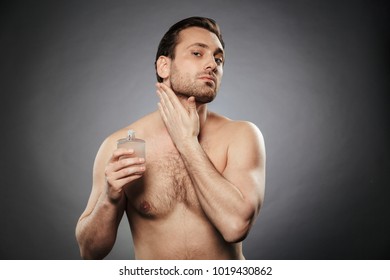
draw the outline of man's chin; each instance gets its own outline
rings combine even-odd
[[[181,91],[176,89],[175,87],[172,87],[172,90],[177,94],[175,95],[182,96],[188,98],[192,96],[195,97],[195,101],[198,103],[208,103],[212,102],[215,98],[217,94],[216,90],[215,89],[210,87],[206,87],[194,89],[189,89]]]
[[[217,96],[213,95],[211,96],[194,96],[197,103],[205,104],[208,103],[212,102],[215,98]]]
[[[200,91],[192,95],[194,96],[197,103],[202,103],[204,104],[212,102],[215,98],[217,94],[216,89],[211,87],[211,85],[209,85],[209,86],[200,90]]]

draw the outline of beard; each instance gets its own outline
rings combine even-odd
[[[203,75],[209,75],[209,73],[201,73],[197,74],[194,81],[191,74],[181,74],[177,68],[172,64],[170,79],[170,85],[172,89],[177,95],[182,96],[189,98],[189,97],[194,96],[197,103],[208,103],[212,102],[215,98],[217,93],[218,87],[218,82],[200,80],[197,78]]]

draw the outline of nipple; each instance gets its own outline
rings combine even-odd
[[[141,212],[146,214],[150,211],[151,207],[149,203],[146,201],[142,201],[140,204],[140,210]]]

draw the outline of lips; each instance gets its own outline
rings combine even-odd
[[[210,81],[214,81],[212,82],[216,83],[216,78],[214,76],[206,75],[202,75],[204,76],[200,76],[199,79]]]

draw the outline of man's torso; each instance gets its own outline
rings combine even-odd
[[[232,244],[226,242],[210,222],[204,213],[198,200],[194,186],[181,158],[165,129],[155,129],[154,124],[156,116],[152,115],[134,124],[131,128],[140,132],[138,136],[146,141],[146,171],[143,177],[136,182],[129,186],[125,190],[128,202],[126,211],[132,232],[136,258],[143,259],[238,259],[243,258],[241,251],[241,243]],[[208,126],[199,140],[202,147],[217,170],[222,173],[226,165],[229,138],[224,127],[231,121],[215,116],[210,118]]]

